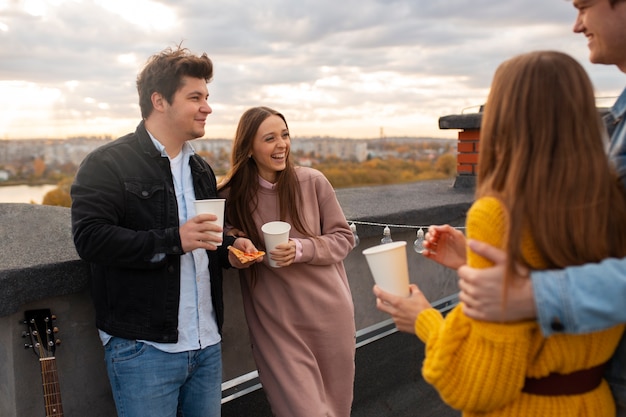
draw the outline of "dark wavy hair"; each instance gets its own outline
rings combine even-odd
[[[174,95],[182,85],[182,80],[184,76],[203,79],[208,83],[213,78],[213,64],[205,52],[199,56],[193,55],[188,49],[178,46],[176,49],[168,48],[150,57],[137,78],[136,84],[139,95],[139,103],[143,120],[149,117],[153,110],[151,97],[154,92],[161,94],[167,102],[171,104]]]

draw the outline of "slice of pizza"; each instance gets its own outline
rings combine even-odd
[[[265,252],[262,251],[258,251],[254,253],[247,253],[240,250],[232,246],[228,246],[227,249],[233,253],[238,259],[242,264],[244,264],[255,260],[260,257],[265,255]]]

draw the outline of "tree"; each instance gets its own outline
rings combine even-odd
[[[60,188],[56,188],[46,193],[42,201],[42,205],[69,207],[71,206],[71,199],[70,194]]]
[[[70,207],[71,203],[70,188],[74,178],[69,177],[62,180],[57,184],[57,188],[54,189],[45,194],[44,199],[43,197],[42,205],[58,206],[65,207]]]
[[[450,177],[454,176],[456,174],[457,164],[456,157],[448,152],[447,154],[441,155],[438,159],[435,165],[436,171],[440,172]]]

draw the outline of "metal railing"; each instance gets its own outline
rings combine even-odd
[[[262,388],[259,378],[257,369],[253,371],[239,376],[222,383],[222,398],[221,403],[223,404],[241,397]],[[398,331],[392,319],[388,319],[383,321],[359,330],[356,333],[356,349],[361,347],[390,335]],[[431,303],[433,307],[440,311],[444,315],[459,303],[458,292]]]

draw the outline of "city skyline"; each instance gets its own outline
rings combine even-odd
[[[115,138],[135,129],[140,117],[134,80],[146,59],[155,52],[181,44],[195,53],[207,52],[215,64],[214,80],[208,85],[213,113],[207,121],[205,138],[232,138],[239,116],[250,106],[268,105],[284,113],[294,136],[323,136],[353,138],[375,138],[383,135],[454,138],[458,132],[438,129],[438,119],[442,116],[476,111],[486,98],[494,70],[502,61],[514,55],[536,49],[556,49],[571,54],[588,70],[601,106],[609,106],[624,86],[624,76],[612,67],[589,64],[586,38],[571,31],[576,12],[570,1],[514,0],[503,2],[492,0],[452,0],[444,2],[397,0],[347,0],[339,3],[326,0],[245,0],[179,1],[174,4],[149,0],[25,0],[0,2],[0,139],[51,138],[110,135]]]

